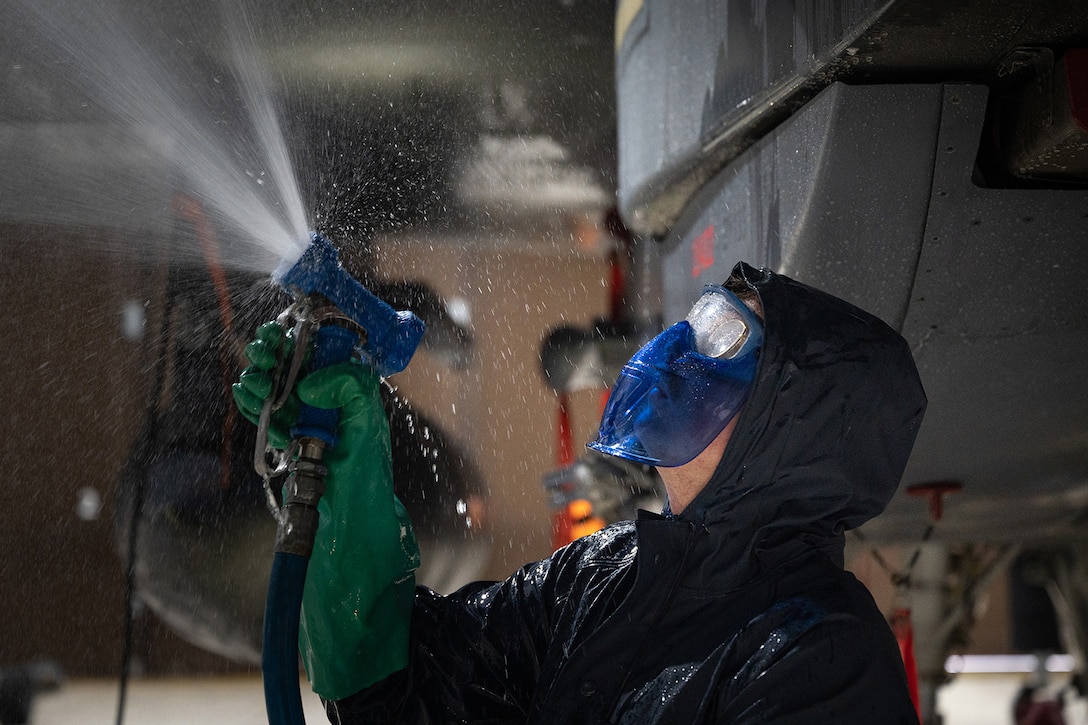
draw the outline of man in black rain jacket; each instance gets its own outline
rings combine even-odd
[[[881,513],[898,485],[925,409],[925,398],[907,343],[884,323],[849,304],[780,275],[739,264],[730,281],[755,291],[762,306],[764,337],[754,381],[743,408],[700,459],[710,474],[685,502],[662,515],[642,512],[637,521],[619,523],[575,542],[499,583],[477,583],[446,597],[418,588],[414,606],[410,666],[353,696],[326,705],[333,723],[699,723],[896,724],[917,722],[896,643],[869,593],[843,566],[844,532]]]

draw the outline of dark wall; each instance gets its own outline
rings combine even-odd
[[[3,270],[0,274],[0,300],[5,311],[0,363],[4,381],[0,394],[2,452],[6,508],[0,519],[0,607],[0,666],[42,658],[54,659],[71,676],[108,676],[118,673],[121,659],[125,584],[123,566],[114,547],[113,520],[117,475],[144,420],[152,376],[151,331],[158,329],[157,310],[165,273],[156,263],[154,240],[120,240],[106,232],[0,225]],[[155,673],[238,669],[226,661],[192,648],[146,613],[137,617],[137,668]],[[141,339],[124,335],[123,310],[128,301],[147,306],[148,318]],[[86,521],[76,512],[82,489],[94,489],[104,504],[97,517]],[[139,253],[123,257],[105,250],[132,249]]]

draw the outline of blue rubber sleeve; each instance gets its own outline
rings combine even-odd
[[[312,371],[350,360],[359,336],[352,330],[334,325],[327,325],[318,329],[314,334],[312,355],[308,369]],[[341,410],[334,408],[324,409],[302,404],[297,423],[289,430],[293,439],[308,437],[321,439],[330,447],[335,446],[337,439],[336,431]]]

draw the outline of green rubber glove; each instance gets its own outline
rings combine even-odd
[[[393,493],[389,429],[379,393],[380,377],[369,367],[352,361],[321,369],[301,379],[296,390],[298,400],[318,408],[341,408],[337,444],[325,453],[326,491],[319,503],[319,524],[304,591],[299,642],[304,665],[315,692],[327,700],[343,699],[407,666],[409,630],[414,593],[414,571],[419,565],[419,552],[407,512]],[[253,364],[235,386],[235,397],[245,416],[253,420],[254,403],[268,395],[271,385],[267,371],[275,364],[275,347],[289,340],[264,326],[246,352]],[[288,414],[275,416],[269,432],[269,442],[287,441]]]
[[[272,371],[282,348],[284,357],[289,359],[294,347],[294,340],[276,321],[263,323],[258,329],[254,340],[246,345],[245,354],[250,364],[241,374],[238,381],[231,388],[238,409],[252,424],[257,425],[265,401],[272,393],[273,380]],[[298,418],[299,402],[296,392],[292,390],[282,408],[272,414],[268,432],[268,443],[277,449],[286,450],[290,442],[289,429]]]

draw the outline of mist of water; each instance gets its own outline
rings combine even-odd
[[[169,228],[170,198],[178,194],[197,201],[219,229],[221,261],[228,266],[270,271],[283,259],[296,258],[305,247],[310,227],[269,85],[260,70],[253,29],[242,4],[225,0],[217,13],[176,13],[160,27],[152,17],[141,22],[113,0],[9,0],[4,35],[25,31],[29,37],[8,38],[8,84],[31,84],[13,92],[23,99],[42,92],[85,99],[76,109],[45,108],[56,117],[50,122],[33,119],[34,147],[21,158],[9,157],[5,174],[13,188],[8,200],[22,198],[35,220],[73,226],[88,225],[111,209],[108,225],[127,232],[124,252],[141,254],[138,240],[149,227]],[[218,68],[203,67],[196,59],[209,57],[202,43],[220,43]],[[194,250],[173,249],[174,257],[198,253]],[[21,186],[9,177],[22,177]],[[8,138],[8,147],[20,148]]]

